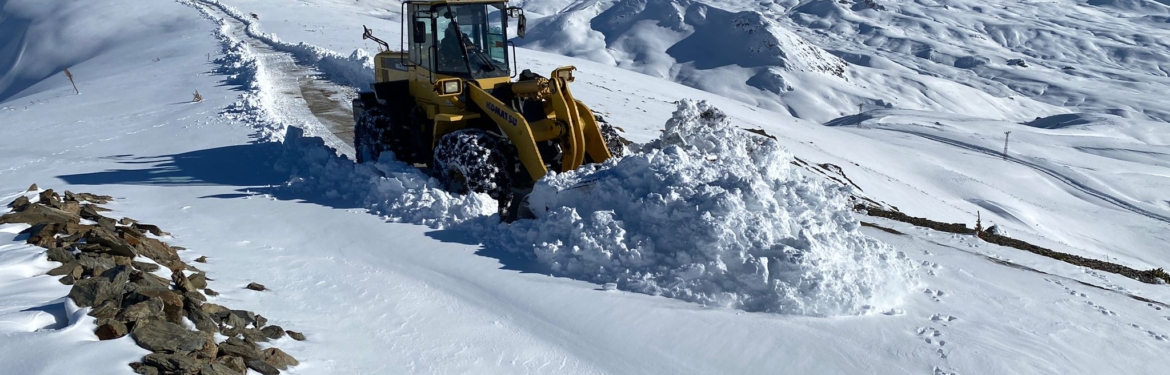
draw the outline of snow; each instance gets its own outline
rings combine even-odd
[[[666,138],[625,159],[544,180],[535,199],[551,209],[536,220],[503,226],[494,221],[495,202],[483,196],[451,196],[424,173],[388,158],[360,167],[305,102],[292,68],[309,68],[337,87],[358,89],[364,64],[354,49],[376,50],[358,36],[364,23],[393,44],[398,34],[398,2],[335,0],[237,0],[139,3],[8,0],[0,10],[0,205],[30,185],[114,195],[111,214],[153,222],[172,233],[185,261],[207,255],[215,303],[261,312],[274,324],[306,333],[308,340],[274,342],[302,362],[287,373],[686,374],[808,373],[1155,374],[1165,369],[1170,319],[1170,290],[979,241],[843,212],[843,193],[852,192],[882,200],[912,215],[973,225],[975,216],[1038,245],[1142,268],[1166,267],[1169,205],[1164,194],[1170,161],[1166,138],[1163,67],[1166,6],[1151,2],[998,1],[882,2],[885,12],[858,3],[732,0],[688,2],[686,7],[766,20],[768,37],[804,44],[847,62],[845,78],[775,65],[698,68],[665,52],[687,37],[731,29],[661,21],[663,13],[643,12],[633,28],[577,44],[592,61],[521,48],[522,63],[542,73],[564,64],[580,68],[573,93],[640,143]],[[22,226],[0,226],[0,362],[13,374],[130,373],[127,364],[145,353],[129,339],[97,342],[91,320],[63,299],[69,288],[42,273],[53,266],[17,235]],[[752,289],[761,274],[730,266],[674,296],[664,277],[690,265],[719,264],[708,259],[674,262],[653,271],[608,256],[649,243],[657,256],[721,250],[723,264],[743,265],[772,243],[833,261],[801,264],[803,275],[849,275],[793,294],[786,304],[741,304],[697,295],[780,296]],[[530,8],[532,41],[557,36],[533,32],[562,14],[583,32],[617,1],[516,1]],[[762,130],[777,138],[774,143],[721,128],[717,142],[707,142],[704,121],[669,123],[677,137],[660,133],[685,98],[720,108],[731,127]],[[775,226],[696,220],[699,209],[675,216],[642,216],[656,202],[597,191],[640,192],[668,181],[677,197],[656,186],[665,209],[694,203],[737,220],[757,219]],[[845,172],[858,188],[840,188],[782,162],[789,154],[811,163],[833,163]],[[648,295],[620,280],[619,269],[574,272],[570,265],[615,264],[648,274],[663,296]],[[896,229],[906,236],[855,226],[856,218]],[[1008,161],[998,155],[1005,131],[1012,131]],[[799,277],[768,272],[782,288]],[[82,95],[58,72],[68,65]],[[242,289],[250,281],[270,287],[264,294]],[[774,168],[743,162],[764,155]],[[822,52],[802,65],[834,61]],[[693,242],[668,251],[656,243]],[[697,287],[710,279],[720,281],[717,290]],[[202,103],[188,103],[195,89],[206,98]],[[590,179],[594,190],[568,188]],[[1027,61],[1027,68],[1005,64],[1016,57]],[[899,267],[899,253],[915,265]],[[756,242],[756,253],[736,251]],[[730,153],[709,151],[722,143]]]
[[[904,255],[857,232],[860,225],[850,212],[849,192],[844,187],[805,176],[792,167],[793,156],[770,139],[757,139],[732,127],[724,113],[704,102],[683,101],[665,127],[663,138],[644,153],[633,154],[601,166],[555,175],[539,182],[530,196],[530,204],[538,219],[507,226],[502,247],[532,254],[555,274],[601,283],[614,282],[622,289],[683,299],[708,305],[756,311],[813,315],[861,314],[894,307],[911,285],[910,266]]]

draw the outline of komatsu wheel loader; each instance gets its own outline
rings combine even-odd
[[[587,106],[573,97],[568,84],[574,81],[575,66],[558,67],[547,78],[526,70],[518,72],[514,45],[509,40],[510,20],[515,19],[518,37],[524,37],[527,22],[522,9],[507,6],[507,0],[413,0],[402,3],[403,34],[399,51],[391,51],[388,44],[374,36],[367,27],[363,36],[380,44],[384,50],[375,56],[376,79],[371,92],[362,92],[353,102],[355,125],[354,145],[358,163],[375,161],[388,150],[400,161],[430,170],[449,189],[460,193],[483,192],[500,201],[502,221],[515,219],[522,199],[536,182],[550,171],[571,171],[586,163],[599,163],[621,153],[622,147],[613,128],[597,118]]]

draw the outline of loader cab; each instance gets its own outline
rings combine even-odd
[[[454,77],[466,79],[496,81],[492,78],[511,78],[514,74],[513,57],[508,48],[507,21],[510,10],[503,1],[489,2],[461,2],[451,1],[439,3],[424,2],[406,2],[408,33],[408,65],[415,67],[432,82],[438,79]]]

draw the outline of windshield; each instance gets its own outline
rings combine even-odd
[[[504,14],[501,4],[465,4],[463,5],[443,5],[432,8],[437,17],[435,24],[438,41],[438,73],[443,74],[469,76],[476,78],[505,77],[510,75],[504,24]]]

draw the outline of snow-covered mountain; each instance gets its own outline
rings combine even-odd
[[[206,255],[214,302],[264,313],[270,323],[303,329],[309,340],[271,342],[301,361],[287,373],[818,374],[888,373],[1035,374],[1161,373],[1170,343],[1170,288],[978,240],[869,216],[852,211],[850,196],[863,196],[936,221],[991,225],[1015,238],[1070,254],[1144,270],[1170,265],[1170,145],[1167,65],[1170,6],[1152,1],[965,1],[520,0],[531,18],[528,39],[518,40],[520,67],[546,73],[563,64],[579,67],[574,93],[641,145],[632,156],[576,172],[550,175],[532,193],[538,219],[498,225],[489,196],[450,194],[424,172],[392,159],[356,166],[345,140],[346,103],[372,74],[367,57],[378,47],[360,38],[362,24],[396,45],[400,2],[379,0],[185,0],[148,2],[0,0],[0,204],[25,196],[28,185],[113,195],[109,215],[147,220],[168,229],[185,262]],[[147,352],[128,338],[98,342],[94,319],[72,304],[40,248],[25,244],[27,225],[0,224],[0,362],[13,374],[124,373]],[[834,180],[801,168],[802,163],[843,173]],[[243,289],[254,280],[270,287],[264,294]],[[62,69],[69,68],[80,96]]]

